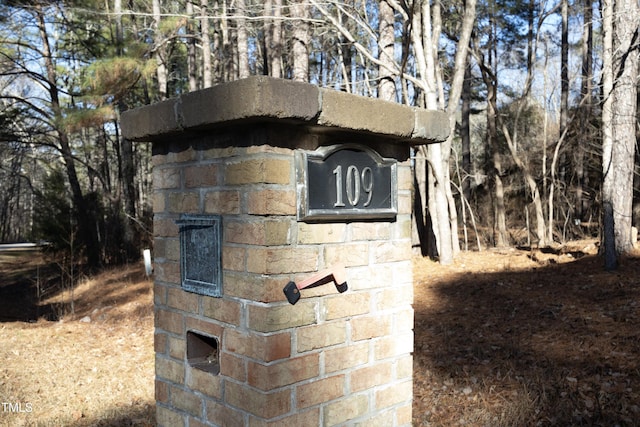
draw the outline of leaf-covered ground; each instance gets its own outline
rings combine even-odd
[[[593,242],[579,242],[556,253],[517,250],[464,253],[452,266],[443,266],[428,260],[415,258],[414,426],[640,426],[640,258],[625,258],[615,273],[604,272]],[[111,270],[90,279],[82,278],[72,294],[66,292],[43,295],[39,306],[29,305],[36,281],[46,288],[47,278],[58,266],[33,270],[39,259],[0,255],[0,426],[143,426],[154,425],[152,284],[143,277],[141,265]],[[73,298],[75,314],[62,316],[62,305]],[[11,320],[9,315],[21,317],[21,321]],[[21,280],[23,287],[10,287]]]
[[[593,242],[578,242],[555,253],[547,253],[513,250],[500,253],[493,251],[463,254],[453,266],[443,267],[426,260],[416,261],[415,268],[414,425],[435,426],[640,426],[640,259],[631,257],[622,260],[620,269],[614,273],[604,271]]]

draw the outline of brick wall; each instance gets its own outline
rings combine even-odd
[[[279,141],[271,134],[259,132],[241,140],[227,133],[189,142],[154,142],[155,319],[157,425],[174,426],[350,425],[396,426],[411,424],[413,328],[411,254],[411,179],[407,146],[372,143],[383,156],[398,157],[398,215],[394,221],[374,222],[305,223],[296,221],[296,189],[293,147],[302,146],[310,150],[323,143],[321,137],[295,141],[296,135],[278,134]],[[186,292],[180,288],[180,247],[177,220],[182,213],[222,214],[223,236],[222,256],[223,276],[222,298],[214,298]],[[341,295],[332,284],[302,290],[302,299],[295,305],[288,304],[281,289],[289,280],[298,280],[340,261],[346,266],[349,290]],[[219,373],[208,373],[190,366],[186,361],[186,337],[188,330],[219,339]]]

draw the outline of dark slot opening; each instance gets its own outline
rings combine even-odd
[[[220,372],[219,342],[217,338],[204,335],[191,331],[187,331],[187,361],[190,366],[216,375]]]

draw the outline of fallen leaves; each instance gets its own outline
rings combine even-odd
[[[478,426],[599,425],[639,425],[628,420],[639,420],[640,384],[640,306],[640,259],[632,258],[623,260],[620,270],[612,274],[604,272],[601,261],[594,253],[571,252],[573,256],[554,255],[532,256],[530,251],[513,251],[503,252],[463,253],[454,265],[444,266],[422,259],[414,259],[415,296],[414,409],[414,425],[433,426],[469,425]]]

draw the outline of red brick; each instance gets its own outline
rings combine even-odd
[[[389,336],[376,339],[374,345],[374,358],[377,360],[400,356],[406,354],[413,352],[413,332],[397,335]]]
[[[396,408],[396,421],[398,426],[412,426],[412,403],[407,403],[409,404]]]
[[[167,194],[165,199],[167,212],[174,213],[197,213],[200,209],[200,200],[199,193],[195,192],[173,192]]]
[[[287,190],[263,189],[262,190],[252,191],[247,194],[247,213],[255,215],[295,215],[297,212],[296,197],[296,193],[294,189]]]
[[[185,375],[185,367],[183,363],[156,355],[155,362],[156,379],[163,379],[176,384],[183,384]]]
[[[290,416],[273,421],[268,421],[250,416],[249,423],[249,427],[283,427],[306,426],[320,426],[320,412],[319,408],[314,408],[303,412],[298,411]]]
[[[288,358],[291,353],[291,336],[289,332],[275,334],[271,335],[253,334],[246,334],[234,329],[227,329],[224,342],[226,350],[237,354],[266,362],[270,362],[281,359]]]
[[[228,222],[225,226],[224,238],[226,242],[255,245],[262,245],[269,246],[290,244],[290,239],[292,222],[289,220],[260,220],[258,221],[234,222]]]
[[[368,265],[369,261],[369,243],[341,243],[343,244],[325,245],[324,250],[324,260],[326,265],[330,266],[340,263],[346,267],[361,266]]]
[[[227,406],[225,406],[215,401],[209,400],[207,403],[207,420],[216,426],[233,427],[245,427],[244,422],[244,413],[241,411],[233,409]]]
[[[346,340],[346,323],[341,321],[339,322],[333,322],[299,328],[297,328],[297,351],[301,353],[314,349],[327,347],[338,344],[344,343]]]
[[[244,247],[232,246],[224,245],[222,251],[222,266],[224,270],[241,271],[239,272],[245,271],[245,264],[246,250]]]
[[[390,314],[380,314],[378,315],[374,315],[358,316],[351,319],[351,340],[356,341],[388,335],[391,333],[391,322],[392,318]]]
[[[351,372],[350,376],[351,392],[355,392],[360,391],[380,385],[388,384],[392,379],[392,365],[391,361],[386,363],[379,363],[357,369]]]
[[[396,360],[396,379],[411,378],[413,373],[413,356],[410,354]]]
[[[191,293],[185,291],[180,288],[169,288],[167,298],[167,306],[180,310],[189,312],[196,313],[198,309],[198,295]]]
[[[180,188],[181,184],[181,176],[180,169],[175,167],[158,167],[153,169],[153,183],[154,189],[176,189]]]
[[[156,408],[156,425],[159,427],[185,427],[185,420],[183,415],[177,412],[163,406],[157,405]]]
[[[370,312],[370,292],[358,292],[356,293],[346,293],[326,298],[324,302],[326,313],[326,320],[331,320],[364,314]]]
[[[281,274],[316,271],[318,267],[318,248],[310,246],[295,247],[287,246],[288,247],[268,248],[255,247],[247,249],[247,271],[252,273],[271,274]]]
[[[162,403],[168,403],[169,399],[169,387],[167,383],[156,379],[155,382],[155,401]]]
[[[311,301],[300,301],[294,306],[288,305],[272,306],[256,305],[252,304],[248,306],[248,315],[249,313],[248,325],[250,329],[261,332],[274,332],[286,329],[313,324],[317,322],[316,313],[316,304]]]
[[[411,248],[411,244],[410,240],[401,240],[393,241],[389,240],[387,241],[372,243],[373,256],[376,263],[394,262],[399,261],[410,260],[412,255]]]
[[[363,394],[349,396],[348,398],[339,400],[324,407],[324,423],[328,426],[341,425],[348,421],[366,414],[369,410],[369,400],[367,396]]]
[[[270,183],[277,184],[289,184],[291,180],[291,163],[288,159],[284,159],[265,157],[260,158],[255,158],[238,162],[226,164],[225,171],[225,183],[230,185],[241,184]]]
[[[169,356],[175,359],[179,360],[184,359],[186,350],[185,344],[185,340],[182,338],[177,338],[172,336],[168,336],[168,352]]]
[[[154,269],[154,276],[156,281],[163,282],[178,284],[181,282],[180,271],[180,264],[177,262],[155,262]]]
[[[163,218],[156,216],[154,219],[153,224],[154,238],[163,237],[177,237],[179,232],[179,228],[175,221],[176,221],[176,218]]]
[[[325,357],[324,362],[325,372],[330,373],[352,368],[366,364],[369,358],[369,342],[363,342],[364,343],[324,350]]]
[[[250,388],[245,385],[230,381],[226,381],[225,388],[225,402],[231,405],[251,413],[257,416],[269,419],[288,413],[291,408],[291,389],[286,389],[270,393],[266,393]]]
[[[204,319],[187,316],[186,319],[186,330],[198,332],[211,336],[219,338],[222,337],[224,330],[223,326],[218,323],[214,320]]]
[[[235,355],[225,352],[220,352],[220,375],[223,376],[236,379],[241,382],[245,382],[247,378],[247,372],[246,361],[244,358],[236,357]]]
[[[188,166],[184,169],[185,179],[185,187],[190,188],[209,187],[217,185],[218,181],[217,176],[218,168],[218,164],[207,164],[203,165]]]
[[[250,300],[256,302],[271,302],[284,301],[285,297],[282,290],[284,285],[291,279],[288,275],[272,275],[266,276],[261,274],[251,273],[242,273],[227,271],[223,275],[224,291],[224,295],[231,297],[235,297]]]
[[[402,402],[410,402],[413,397],[413,386],[411,381],[404,381],[376,391],[375,395],[376,409],[386,408]]]
[[[307,384],[301,385],[296,388],[297,408],[304,408],[333,400],[345,395],[345,375],[336,375],[330,377],[318,380]]]
[[[222,398],[222,380],[220,376],[198,369],[192,368],[187,370],[187,386],[191,389],[199,392],[211,398],[220,399]]]
[[[320,371],[318,353],[314,353],[304,356],[287,359],[268,365],[249,361],[248,366],[248,383],[252,386],[265,391],[271,390],[312,378],[318,376]]]
[[[183,315],[177,312],[170,311],[161,309],[157,309],[155,313],[155,326],[166,331],[181,335],[183,334],[184,330],[184,319]]]
[[[376,295],[376,310],[382,311],[392,309],[396,309],[400,307],[404,308],[413,303],[413,284],[409,283],[408,284],[404,284],[385,289],[380,292]]]
[[[205,194],[204,205],[204,209],[206,213],[221,214],[236,214],[240,213],[240,195],[238,191],[232,190],[228,190],[224,191],[210,191]]]
[[[156,331],[154,335],[154,352],[163,354],[166,352],[167,348],[167,334],[165,333],[158,332]]]
[[[191,391],[187,391],[181,388],[175,387],[170,387],[171,403],[174,407],[194,416],[199,416],[202,412],[202,399]]]
[[[216,320],[234,325],[239,326],[241,313],[241,306],[239,302],[225,298],[221,298],[203,297],[202,305],[203,315]]]

